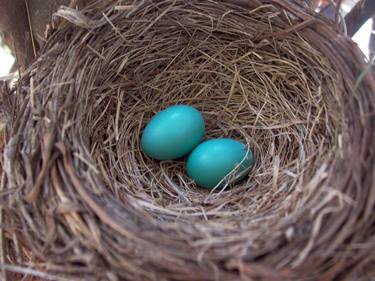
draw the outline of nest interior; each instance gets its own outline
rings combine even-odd
[[[36,269],[52,273],[57,277],[121,280],[307,280],[336,280],[373,276],[375,220],[372,214],[375,205],[374,178],[374,77],[364,71],[365,61],[357,47],[330,23],[297,3],[285,1],[165,1],[99,1],[81,12],[63,7],[55,15],[67,21],[50,36],[39,58],[19,84],[14,105],[18,112],[11,120],[10,138],[5,150],[2,200],[10,227],[6,231],[8,246],[19,250],[8,256],[11,262],[21,264],[27,255]],[[186,175],[184,159],[173,161],[155,161],[142,154],[139,143],[143,128],[155,113],[173,104],[192,104],[204,114],[207,130],[206,138],[229,137],[243,141],[254,151],[256,163],[245,181],[217,192],[210,192],[196,186]]]

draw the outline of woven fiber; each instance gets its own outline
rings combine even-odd
[[[190,0],[124,1],[100,1],[80,11],[63,8],[54,16],[63,21],[50,35],[38,59],[18,83],[12,97],[12,113],[8,130],[9,139],[5,149],[3,182],[0,200],[2,207],[5,248],[10,269],[26,267],[60,280],[327,280],[368,280],[375,275],[375,133],[375,79],[366,66],[366,60],[356,45],[330,22],[297,3],[285,0],[201,1]],[[143,128],[154,114],[173,104],[189,104],[200,110],[206,120],[207,138],[229,137],[245,142],[254,152],[256,162],[248,177],[242,183],[212,192],[196,186],[185,172],[186,159],[158,161],[149,158],[140,151],[140,138]]]

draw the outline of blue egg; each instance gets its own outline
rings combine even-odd
[[[222,187],[224,186],[227,178],[234,182],[238,182],[246,176],[254,162],[253,153],[243,143],[229,138],[220,138],[205,141],[195,148],[187,160],[187,173],[195,182],[198,185],[205,188],[211,189],[217,186]],[[230,177],[225,178],[229,173]],[[233,174],[230,174],[233,170]]]
[[[205,123],[202,115],[198,110],[191,106],[183,105],[175,105],[161,111],[153,117],[144,130],[141,141],[142,148],[145,153],[152,158],[159,160],[170,160],[182,157],[190,152],[201,142],[205,132]]]

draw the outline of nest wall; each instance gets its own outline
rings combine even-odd
[[[9,261],[21,265],[28,259],[35,269],[52,274],[58,278],[97,280],[366,280],[374,276],[375,220],[373,215],[375,203],[374,169],[375,89],[374,78],[357,46],[330,22],[297,3],[289,1],[199,1],[166,0],[162,1],[99,1],[81,11],[61,8],[55,16],[66,21],[49,36],[39,58],[19,82],[13,96],[8,143],[4,155],[3,191],[1,197],[4,212],[6,245]],[[219,191],[209,191],[198,187],[186,176],[184,159],[173,161],[154,161],[140,151],[140,138],[143,128],[155,113],[173,104],[190,104],[201,111],[207,123],[207,138],[229,137],[243,141],[254,151],[256,163],[246,181]]]

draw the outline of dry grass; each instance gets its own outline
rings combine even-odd
[[[4,189],[0,199],[6,214],[6,241],[16,244],[30,255],[26,260],[21,252],[9,262],[21,265],[27,260],[33,261],[33,270],[7,265],[6,270],[45,274],[49,277],[121,280],[282,280],[340,280],[368,276],[373,262],[375,220],[372,214],[375,205],[374,178],[374,129],[375,89],[374,78],[367,73],[358,86],[355,81],[366,66],[357,47],[327,23],[302,7],[280,0],[271,5],[266,1],[165,1],[124,1],[94,4],[82,13],[68,9],[61,9],[57,14],[71,22],[51,35],[39,59],[20,82],[14,105],[19,113],[10,120],[10,136],[4,159]],[[139,138],[145,125],[155,113],[168,106],[181,103],[192,105],[201,110],[207,123],[207,137],[230,137],[247,142],[255,153],[256,165],[243,183],[212,193],[199,188],[185,175],[184,161],[153,161],[139,150]]]

